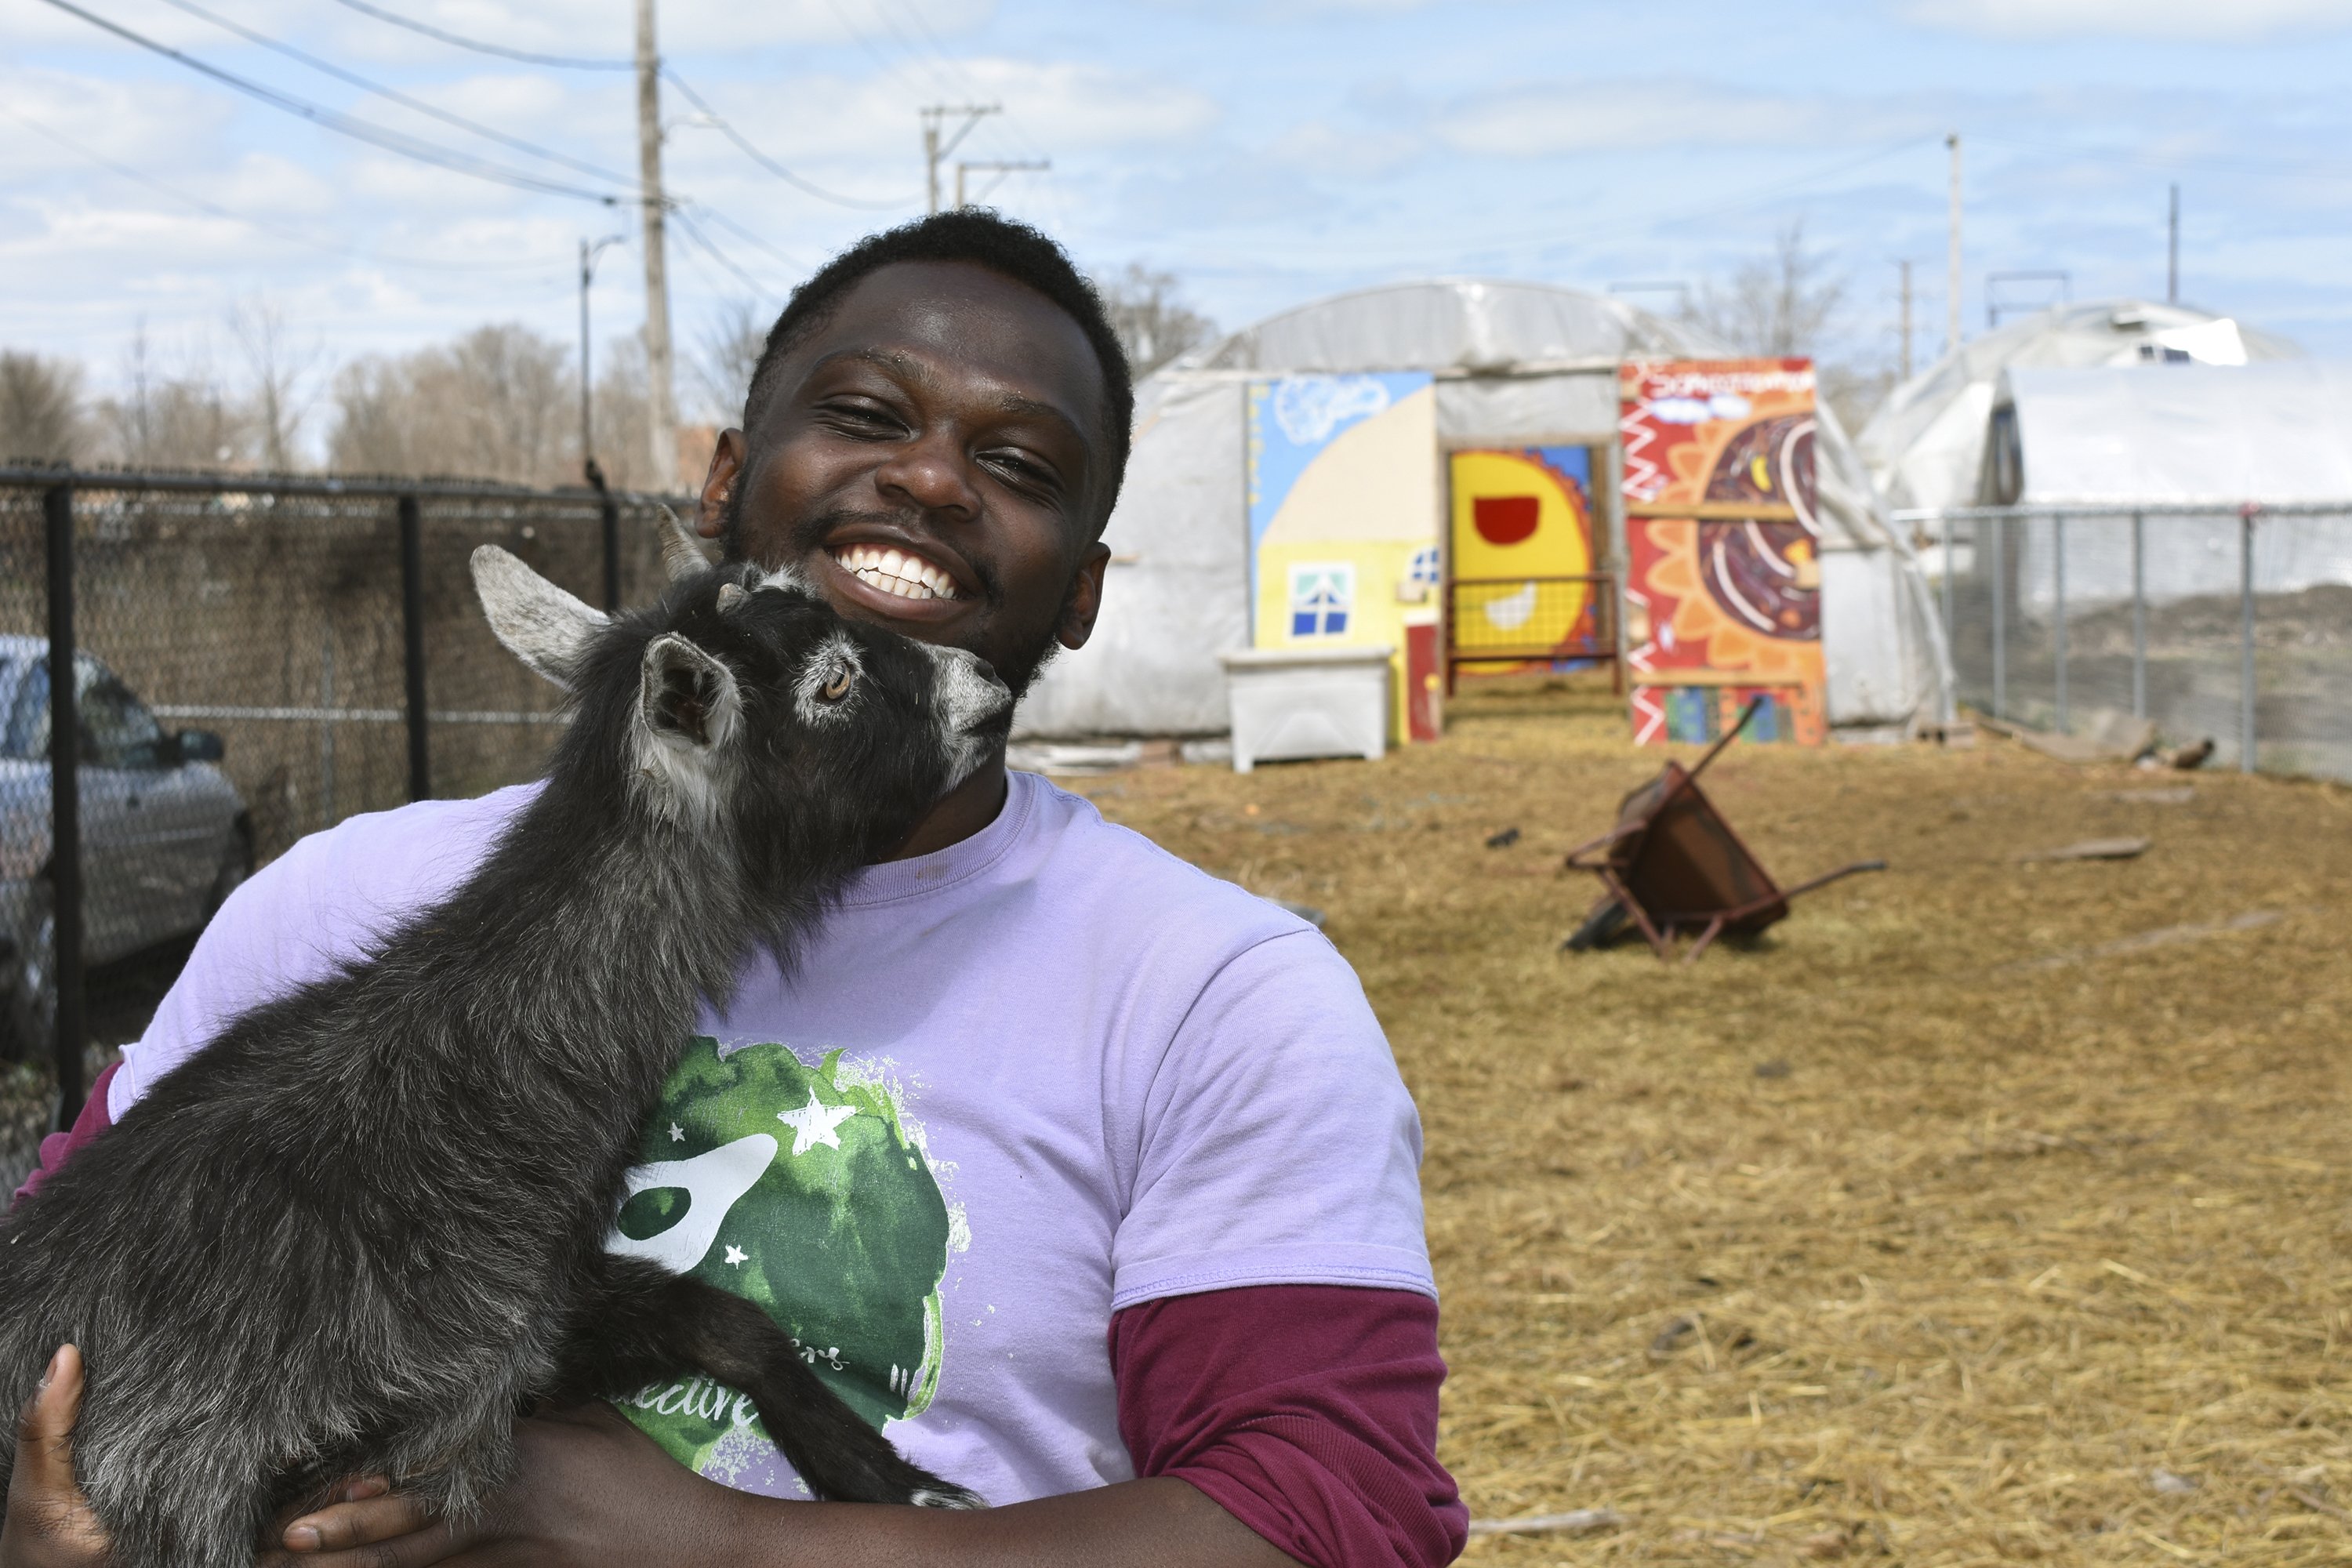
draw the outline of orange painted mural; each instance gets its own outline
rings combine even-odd
[[[1714,739],[1738,711],[1734,697],[1764,696],[1769,707],[1749,737],[1817,743],[1826,739],[1814,458],[1814,373],[1810,360],[1634,361],[1620,371],[1629,567],[1626,598],[1633,731],[1642,742],[1698,742]]]

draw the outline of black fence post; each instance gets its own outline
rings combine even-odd
[[[82,860],[79,815],[79,726],[75,668],[73,534],[74,489],[69,481],[49,487],[44,494],[49,646],[51,816],[52,973],[56,994],[53,1042],[58,1129],[70,1128],[84,1102],[83,1058],[85,1026]]]
[[[398,498],[405,689],[405,712],[408,746],[409,796],[412,801],[431,798],[426,697],[421,522],[418,500],[413,494]]]

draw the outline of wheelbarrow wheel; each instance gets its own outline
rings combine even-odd
[[[1596,951],[1608,945],[1625,932],[1632,921],[1626,908],[1614,898],[1605,898],[1595,905],[1583,922],[1562,944],[1562,950],[1580,952]]]

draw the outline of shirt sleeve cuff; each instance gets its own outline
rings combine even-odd
[[[1322,1285],[1408,1290],[1435,1300],[1437,1292],[1426,1254],[1418,1249],[1355,1244],[1340,1246],[1281,1246],[1170,1256],[1118,1265],[1113,1275],[1113,1312],[1150,1300],[1223,1289],[1271,1285]]]

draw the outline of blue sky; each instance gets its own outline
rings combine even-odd
[[[990,199],[1055,232],[1089,268],[1139,261],[1180,274],[1192,300],[1229,327],[1332,290],[1403,277],[1480,273],[1581,284],[1722,277],[1796,219],[1850,286],[1843,353],[1893,358],[1897,259],[1915,261],[1921,363],[1942,340],[1948,130],[1966,138],[1965,324],[1981,331],[1988,271],[2066,268],[2074,298],[2163,293],[2166,186],[2183,187],[2183,297],[2338,355],[2352,352],[2352,0],[1825,0],[1817,4],[1421,4],[1412,0],[1189,0],[1085,5],[1029,0],[665,0],[663,51],[675,68],[757,145],[805,177],[883,209],[829,205],[765,174],[669,95],[668,174],[697,226],[746,279],[673,231],[674,303],[684,344],[755,288],[771,307],[816,261],[874,225],[920,211],[919,104],[999,100],[961,155],[1053,161],[1051,172],[1008,176]],[[576,331],[575,242],[633,226],[626,210],[516,190],[401,159],[247,100],[37,0],[0,0],[0,344],[81,356],[104,387],[140,322],[161,354],[223,359],[230,308],[265,298],[327,359],[420,344],[488,321],[520,321],[567,342]],[[463,53],[322,0],[203,0],[207,9],[439,107],[625,175],[635,167],[632,89],[625,74],[546,68]],[[271,53],[163,0],[77,0],[88,9],[281,90],[413,135],[605,191],[614,184],[484,142]],[[629,0],[383,0],[404,15],[527,50],[617,57],[631,47]],[[601,331],[635,326],[643,301],[635,241],[607,254],[595,292]]]

